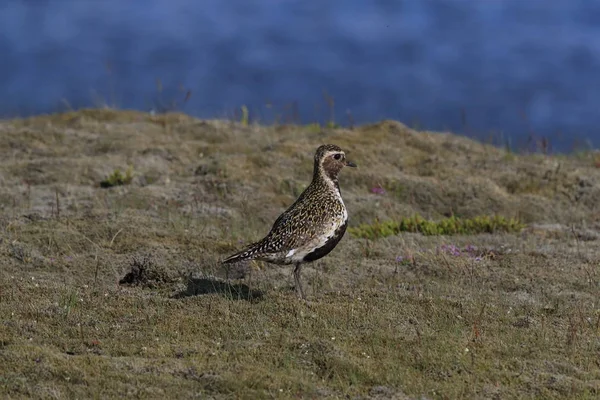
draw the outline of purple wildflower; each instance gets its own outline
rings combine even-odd
[[[455,245],[445,245],[445,244],[440,246],[440,250],[441,250],[446,253],[455,256],[460,256],[461,254],[461,250]]]
[[[471,254],[477,251],[477,247],[470,244],[464,248],[464,251]]]
[[[377,187],[372,187],[370,191],[372,192],[370,193],[381,195],[385,194],[385,189],[380,186],[375,186]]]
[[[400,262],[404,261],[404,257],[402,256],[397,256],[396,258],[396,262]]]

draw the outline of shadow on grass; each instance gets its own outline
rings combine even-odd
[[[261,290],[253,289],[244,284],[234,284],[210,278],[192,278],[188,280],[188,284],[186,289],[174,295],[173,298],[183,298],[193,296],[197,296],[216,293],[232,300],[244,300],[254,302],[259,301],[263,298],[264,294]]]

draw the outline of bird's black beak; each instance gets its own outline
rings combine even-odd
[[[346,161],[346,166],[353,167],[354,167],[354,168],[358,166],[353,162],[349,161]]]

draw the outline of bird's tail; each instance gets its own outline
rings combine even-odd
[[[251,246],[222,260],[222,263],[226,264],[239,262],[245,260],[255,258],[252,256],[255,256],[257,252],[255,247],[256,246],[252,245]]]

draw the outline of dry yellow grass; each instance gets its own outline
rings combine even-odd
[[[317,398],[597,398],[600,394],[600,171],[592,154],[565,156],[517,155],[455,135],[414,131],[392,120],[357,128],[316,130],[295,126],[249,126],[227,121],[202,121],[180,114],[153,116],[132,111],[87,110],[0,122],[0,316],[0,393],[1,397],[68,398],[108,397]],[[314,149],[322,143],[338,143],[360,167],[343,173],[340,182],[352,226],[419,213],[425,217],[500,215],[519,218],[528,225],[522,233],[447,237],[406,234],[368,241],[347,235],[333,253],[305,270],[309,305],[296,299],[289,268],[258,264],[225,272],[218,262],[224,255],[263,234],[310,181]],[[134,173],[131,184],[102,189],[99,184],[116,169],[124,171],[131,165]],[[463,250],[458,257],[444,250],[449,246],[477,246],[477,257]],[[370,193],[376,185],[386,189],[384,194]],[[127,274],[130,285],[118,284]]]

